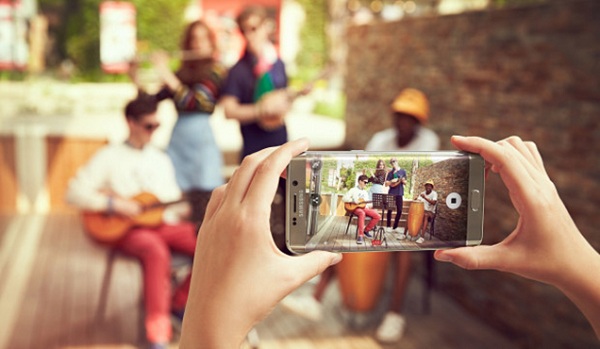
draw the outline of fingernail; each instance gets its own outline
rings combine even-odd
[[[340,253],[335,253],[335,257],[331,260],[330,266],[332,266],[339,263],[342,259],[342,254]]]
[[[445,253],[440,251],[434,255],[435,259],[442,262],[452,262],[453,258],[449,255]]]

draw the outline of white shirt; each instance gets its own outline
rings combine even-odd
[[[67,193],[68,202],[86,210],[101,211],[108,209],[108,194],[114,195],[126,198],[130,198],[143,192],[154,194],[160,202],[166,202],[178,200],[181,196],[181,192],[176,182],[174,169],[170,159],[166,153],[151,145],[147,145],[142,149],[136,149],[124,143],[106,146],[96,153],[88,163],[78,171],[75,177],[70,180]]]
[[[439,149],[440,145],[440,140],[436,133],[429,129],[421,126],[419,126],[415,136],[407,146],[400,148],[397,144],[397,130],[394,128],[389,128],[374,134],[370,141],[366,145],[365,150],[370,151],[435,151]]]
[[[424,191],[418,196],[417,200],[423,202],[424,204],[424,209],[425,211],[434,212],[435,214],[435,209],[437,205],[438,194],[433,189],[429,195]],[[436,201],[436,205],[433,205],[426,200],[420,195],[424,194],[427,198],[428,199],[432,201]]]
[[[360,203],[362,201],[369,201],[369,194],[367,190],[363,189],[361,189],[357,186],[348,191],[343,197],[342,200],[344,202]]]

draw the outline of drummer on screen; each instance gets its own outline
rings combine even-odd
[[[434,186],[434,182],[430,178],[425,184],[425,191],[422,192],[416,200],[420,201],[424,203],[424,212],[423,223],[420,230],[419,237],[416,241],[418,243],[424,242],[425,233],[427,226],[429,222],[433,222],[436,212],[438,196],[437,192],[433,190]]]

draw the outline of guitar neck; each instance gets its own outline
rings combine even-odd
[[[143,210],[148,210],[156,208],[165,207],[176,204],[186,201],[185,197],[177,200],[168,202],[158,202],[147,205],[143,207]]]

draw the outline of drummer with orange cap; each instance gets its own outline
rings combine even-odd
[[[425,127],[429,120],[430,111],[428,99],[423,92],[414,88],[404,88],[396,97],[390,105],[390,111],[393,127],[381,131],[375,134],[364,149],[370,151],[434,151],[439,149],[440,143],[439,139],[435,132]],[[406,293],[412,268],[411,252],[394,252],[392,261],[395,265],[396,272],[394,278],[392,293],[389,308],[376,331],[376,338],[380,341],[386,343],[400,342],[406,326],[406,320],[402,314],[403,301]]]
[[[437,192],[433,190],[434,186],[434,182],[430,179],[424,184],[425,190],[419,196],[417,200],[424,203],[424,213],[423,222],[419,235],[421,236],[415,241],[418,243],[424,242],[425,234],[428,223],[433,221],[436,211],[438,196]]]
[[[435,132],[425,127],[429,119],[429,103],[424,93],[419,90],[412,88],[406,88],[396,97],[390,106],[391,109],[392,121],[394,127],[386,129],[375,134],[365,147],[365,150],[372,151],[434,151],[439,149],[440,142],[438,137]]]

